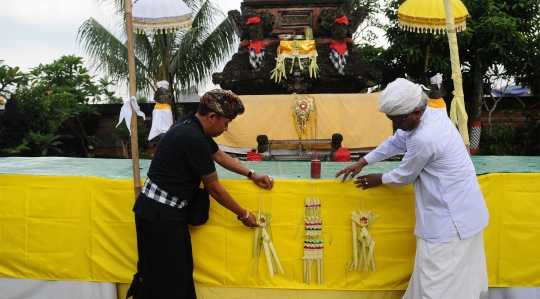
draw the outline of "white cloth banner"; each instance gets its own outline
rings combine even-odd
[[[145,119],[145,115],[141,110],[140,112],[140,108],[137,103],[136,98],[137,97],[131,97],[129,100],[125,101],[122,107],[120,112],[119,121],[116,127],[118,127],[121,123],[123,119],[125,119],[128,130],[131,136],[131,126],[130,128],[131,122],[132,112],[131,108],[132,106],[137,115],[143,117],[143,119]]]
[[[172,126],[173,122],[173,118],[171,109],[154,109],[152,115],[152,126],[147,140],[151,140],[155,137],[162,133],[166,133],[171,126]]]

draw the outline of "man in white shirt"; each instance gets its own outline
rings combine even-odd
[[[414,187],[416,223],[414,232],[417,238],[417,248],[413,273],[408,287],[403,299],[435,298],[439,299],[450,298],[488,298],[487,272],[483,240],[483,230],[488,224],[489,214],[477,180],[474,167],[459,133],[448,117],[427,106],[427,96],[422,90],[421,86],[400,78],[393,82],[381,93],[379,111],[386,114],[398,130],[378,147],[354,164],[345,168],[337,173],[336,178],[343,174],[343,181],[347,178],[352,179],[366,166],[387,159],[400,153],[406,152],[399,167],[387,173],[358,176],[354,183],[365,190],[383,184],[401,187],[412,183]]]

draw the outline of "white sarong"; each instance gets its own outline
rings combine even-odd
[[[448,243],[430,243],[417,237],[416,254],[413,273],[403,299],[488,299],[488,283],[486,263],[483,240],[483,231],[465,240],[460,239],[455,226],[453,226],[453,241]]]

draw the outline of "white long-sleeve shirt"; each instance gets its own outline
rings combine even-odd
[[[406,151],[400,167],[382,175],[382,183],[400,187],[413,183],[415,196],[415,212],[416,216],[415,235],[420,238],[432,243],[452,242],[452,223],[455,225],[461,239],[465,239],[474,235],[484,229],[488,223],[489,216],[485,202],[478,183],[474,167],[459,133],[448,117],[432,108],[427,107],[418,125],[414,130],[407,132],[398,129],[394,135],[385,141],[378,147],[364,157],[369,165],[381,161]]]

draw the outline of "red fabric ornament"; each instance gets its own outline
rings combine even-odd
[[[333,23],[340,24],[348,25],[348,19],[346,15],[344,15],[344,16],[340,18],[336,18]]]
[[[247,161],[262,161],[262,156],[261,154],[250,151],[248,151],[247,154]]]
[[[257,55],[258,54],[261,52],[261,49],[265,49],[265,45],[263,41],[250,41],[250,44],[248,45],[248,49],[250,49],[254,48]]]
[[[350,153],[347,148],[343,146],[336,150],[336,151],[334,155],[334,161],[337,162],[351,162],[350,155]]]
[[[347,53],[347,45],[345,41],[344,42],[340,42],[336,40],[331,40],[330,46],[330,49],[334,49],[339,55],[343,55],[346,51]]]
[[[256,16],[257,17],[252,17],[248,19],[246,24],[249,25],[253,24],[257,24],[261,22],[260,17]]]

